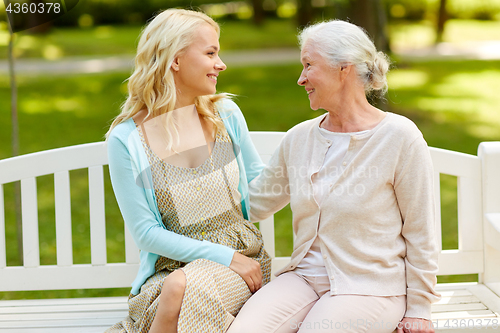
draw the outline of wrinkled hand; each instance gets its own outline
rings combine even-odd
[[[261,270],[260,265],[257,261],[246,256],[238,252],[235,252],[231,263],[229,267],[231,269],[240,275],[247,284],[252,294],[262,287],[262,274]]]
[[[397,333],[434,333],[433,325],[431,321],[425,319],[415,318],[409,318],[405,317],[397,326]]]

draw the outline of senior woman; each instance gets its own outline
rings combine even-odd
[[[437,270],[437,246],[433,235],[434,227],[433,171],[427,145],[421,133],[412,121],[402,116],[379,110],[367,101],[367,94],[387,89],[386,75],[389,65],[387,57],[376,49],[373,43],[362,29],[347,22],[335,20],[316,24],[304,29],[300,35],[302,72],[297,83],[304,87],[313,110],[324,109],[327,113],[297,125],[288,132],[266,168],[250,184],[251,220],[256,221],[264,219],[290,203],[293,214],[294,248],[290,263],[278,273],[278,277],[253,295],[244,306],[229,329],[230,333],[253,332],[393,332],[433,332],[430,316],[431,303],[440,297],[434,290]]]

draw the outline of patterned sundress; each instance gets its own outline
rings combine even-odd
[[[198,240],[205,240],[230,247],[260,263],[264,284],[270,281],[271,259],[264,250],[261,232],[251,223],[244,219],[240,202],[241,196],[238,190],[239,176],[238,164],[234,154],[232,142],[226,131],[218,131],[211,155],[197,168],[184,168],[168,164],[159,158],[150,148],[140,127],[137,128],[151,167],[151,171],[157,203],[164,225],[168,230]],[[186,277],[186,287],[178,321],[178,333],[212,333],[225,332],[234,318],[251,294],[246,282],[236,273],[226,266],[204,259],[199,259],[187,264],[164,257],[160,257],[155,264],[156,273],[148,279],[141,288],[140,293],[129,297],[129,318],[116,324],[106,332],[111,333],[147,333],[154,319],[164,278],[177,269],[182,269]]]

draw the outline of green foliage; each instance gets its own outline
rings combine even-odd
[[[500,19],[500,0],[480,0],[482,1],[474,0],[448,0],[449,4],[447,8],[448,13],[451,18],[464,19],[494,20]]]
[[[471,19],[494,20],[499,18],[500,10],[500,0],[447,0],[447,13],[449,18],[462,19]],[[393,20],[404,19],[414,21],[419,21],[423,19],[434,19],[437,15],[439,4],[439,0],[384,0],[389,18]]]
[[[132,0],[81,0],[71,11],[52,22],[53,26],[62,26],[85,27],[103,25],[121,25],[125,24],[142,25],[154,16],[157,12],[170,8],[189,8],[198,9],[203,8],[207,9],[209,4],[227,4],[231,1],[223,0],[145,0],[140,1]],[[390,21],[404,20],[419,21],[426,19],[435,20],[440,0],[382,0]],[[447,0],[447,10],[449,18],[465,19],[498,20],[500,16],[500,0]],[[350,0],[311,0],[313,4],[313,10],[318,19],[343,17],[343,13],[349,6]],[[288,6],[297,7],[296,1],[278,0],[270,0],[265,2],[265,12],[267,17],[277,17],[280,10]],[[0,1],[0,21],[6,21],[5,5]],[[243,15],[247,18],[252,15],[251,0],[243,0],[250,13]],[[238,15],[229,13],[221,16],[231,19],[238,19]]]
[[[402,20],[391,23],[388,27],[392,50],[396,52],[403,50],[424,48],[433,46],[435,41],[436,35],[435,28],[432,22],[427,20],[426,21],[414,22]],[[443,38],[443,42],[454,43],[460,43],[474,41],[500,40],[500,21],[459,20],[451,19],[446,22]]]
[[[404,19],[414,21],[419,21],[424,19],[428,11],[430,6],[433,1],[431,0],[422,0],[418,1],[412,0],[385,0],[384,3],[386,7],[387,12],[390,19]]]

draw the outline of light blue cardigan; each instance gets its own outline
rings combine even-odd
[[[108,139],[109,170],[113,187],[118,204],[125,222],[140,250],[140,269],[132,285],[131,294],[138,294],[146,279],[155,273],[155,264],[159,255],[183,262],[190,262],[197,259],[204,258],[229,267],[235,250],[226,246],[205,241],[200,241],[168,231],[163,224],[157,205],[154,191],[151,186],[152,182],[149,164],[133,119],[128,119],[114,128]],[[225,99],[216,103],[218,111],[233,142],[233,146],[240,172],[239,190],[242,197],[242,209],[244,217],[248,220],[249,212],[248,183],[259,174],[264,166],[250,138],[245,120],[238,106],[232,100]]]

